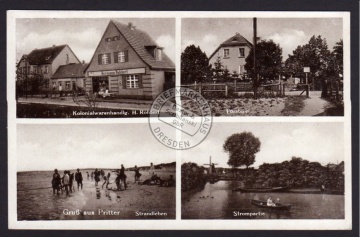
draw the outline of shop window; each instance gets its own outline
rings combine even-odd
[[[229,49],[224,49],[224,58],[229,58]]]
[[[137,75],[127,75],[126,78],[126,88],[139,88],[139,76]]]
[[[243,48],[239,48],[239,57],[245,57],[245,49]]]

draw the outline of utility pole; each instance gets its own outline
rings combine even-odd
[[[255,16],[253,19],[253,78],[254,76],[253,80],[254,94],[254,99],[257,99],[257,79],[256,62],[256,52],[257,34],[257,19]]]

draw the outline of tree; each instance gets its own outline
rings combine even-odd
[[[228,137],[223,145],[224,151],[229,153],[229,161],[226,163],[234,168],[237,167],[246,166],[247,170],[250,165],[252,165],[255,161],[255,154],[260,151],[260,147],[261,145],[260,140],[256,137],[250,132],[245,132],[241,133],[236,133]]]
[[[220,81],[222,80],[222,76],[224,71],[224,68],[222,63],[220,57],[218,57],[214,64],[214,66],[210,65],[212,66],[211,69],[213,77],[214,80],[216,81]]]
[[[263,40],[256,44],[256,70],[258,75],[263,79],[268,79],[272,80],[276,78],[281,71],[282,57],[282,48],[277,44],[276,44],[271,40]],[[245,60],[246,62],[245,67],[246,71],[253,73],[253,66],[254,68],[253,59],[253,48]],[[253,79],[255,76],[253,74]]]
[[[223,70],[223,72],[221,77],[222,81],[226,82],[231,80],[231,75],[230,71],[226,68]]]
[[[181,55],[181,83],[186,84],[190,84],[195,82],[195,81],[199,82],[203,82],[205,78],[209,76],[210,72],[209,60],[205,53],[201,50],[199,46],[197,48],[195,45],[191,45],[187,47]]]
[[[315,38],[315,35],[310,38],[308,43],[302,46],[299,45],[288,58],[285,62],[285,70],[286,74],[298,77],[304,77],[304,73],[303,71],[304,67],[310,67],[310,75],[318,81],[320,80],[324,80],[329,71],[332,70],[328,67],[333,65],[331,62],[331,54],[326,43],[326,39],[322,39],[320,35]]]
[[[231,75],[231,78],[236,81],[239,79],[239,75],[236,70],[234,70]]]
[[[336,65],[336,70],[339,74],[343,75],[343,41],[341,38],[339,42],[336,42],[335,46],[333,47],[333,51],[332,53],[334,57]]]

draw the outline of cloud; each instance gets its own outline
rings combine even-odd
[[[172,36],[167,34],[168,35],[162,35],[158,37],[156,41],[159,46],[164,47],[164,51],[169,58],[174,62],[175,62],[175,40]]]
[[[293,50],[295,50],[298,45],[303,45],[307,43],[308,39],[304,31],[298,30],[284,30],[284,31],[280,33],[276,33],[272,35],[267,36],[263,37],[268,40],[272,40],[276,43],[280,45],[280,46],[283,50],[283,59],[286,59],[288,56],[288,54],[292,54]]]
[[[209,57],[218,46],[220,43],[217,35],[211,34],[206,34],[198,41],[197,41],[190,39],[184,39],[182,42],[182,51],[184,51],[186,47],[193,44],[196,46],[200,46],[200,50],[205,51],[206,55]]]
[[[74,52],[80,60],[84,60],[87,62],[89,62],[96,48],[102,34],[103,33],[93,28],[87,28],[82,31],[70,33],[63,29],[44,32],[32,32],[28,34],[22,39],[17,41],[17,50],[23,54],[30,53],[33,49],[38,48],[42,48],[51,47],[52,45],[56,45],[67,44]],[[16,56],[21,57],[21,55]]]

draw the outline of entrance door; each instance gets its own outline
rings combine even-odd
[[[101,89],[102,90],[105,90],[109,88],[108,77],[93,77],[92,79],[93,89],[93,93],[99,93]]]

